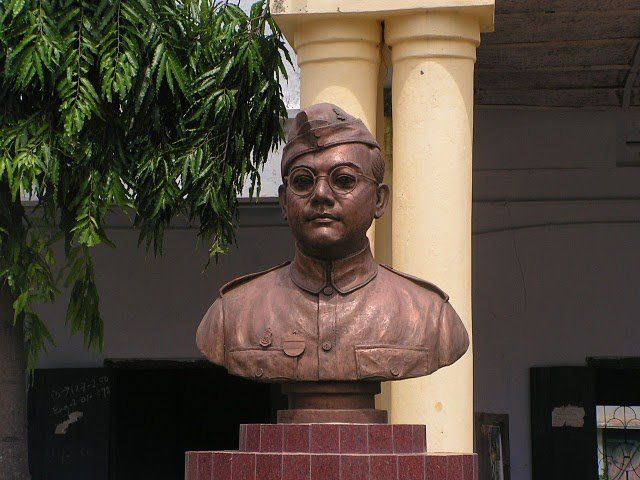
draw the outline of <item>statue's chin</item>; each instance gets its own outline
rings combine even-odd
[[[324,234],[320,234],[320,232],[316,232],[316,234],[302,238],[298,238],[298,243],[303,253],[313,257],[325,260],[336,260],[347,256],[361,249],[363,244],[366,243],[366,235],[362,241],[347,240],[342,236],[331,235],[329,231]]]

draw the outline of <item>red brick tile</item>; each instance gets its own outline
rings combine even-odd
[[[462,480],[474,480],[473,477],[474,473],[473,469],[474,455],[468,454],[470,455],[464,455],[463,460],[463,469]]]
[[[186,452],[185,457],[185,480],[197,480],[197,452]]]
[[[283,425],[279,424],[262,424],[260,427],[260,452],[282,452],[283,444]]]
[[[256,457],[256,480],[282,480],[282,453],[277,454],[258,454]]]
[[[212,473],[212,452],[198,452],[197,457],[197,468],[198,472],[197,479],[200,480],[211,480]]]
[[[283,452],[309,452],[309,425],[285,424],[287,425],[283,425],[283,435],[284,439]]]
[[[426,425],[412,425],[413,435],[413,446],[412,451],[415,453],[426,453]]]
[[[256,454],[252,453],[240,453],[233,453],[232,458],[232,480],[255,480],[256,460]]]
[[[441,455],[428,455],[426,461],[426,479],[431,480],[447,480],[447,471],[448,461],[447,456]]]
[[[369,480],[369,455],[340,455],[340,480]]]
[[[246,427],[246,440],[245,445],[246,451],[251,452],[255,452],[259,451],[260,445],[260,424],[248,424]]]
[[[340,457],[337,455],[311,455],[311,480],[340,480]]]
[[[474,475],[473,479],[475,480],[479,480],[479,461],[478,456],[476,453],[474,456]]]
[[[310,451],[313,453],[339,453],[339,425],[333,424],[312,424],[310,427]]]
[[[368,425],[368,439],[369,453],[393,453],[393,446],[392,425]]]
[[[310,454],[285,454],[283,457],[283,465],[282,469],[283,473],[282,478],[284,480],[310,480]]]
[[[462,455],[448,455],[447,458],[447,470],[448,480],[455,480],[463,478],[463,459]]]
[[[412,425],[393,425],[393,431],[394,453],[411,453],[413,449],[413,430]]]
[[[367,425],[340,425],[340,453],[367,453],[367,437],[368,433],[367,429]]]
[[[212,459],[212,480],[232,480],[231,474],[232,456],[233,454],[230,452],[214,452]]]
[[[425,476],[425,461],[426,455],[398,455],[398,480],[424,480]]]
[[[247,425],[245,424],[241,424],[239,428],[239,451],[246,451],[246,435]]]
[[[397,480],[398,476],[397,465],[397,456],[393,455],[371,455],[370,460],[370,480]]]

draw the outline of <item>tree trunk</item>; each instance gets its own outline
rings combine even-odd
[[[26,362],[24,344],[24,332],[21,324],[12,326],[13,313],[11,296],[6,288],[0,287],[0,480],[26,480],[30,478],[28,463],[26,375]]]

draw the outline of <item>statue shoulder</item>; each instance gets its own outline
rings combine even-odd
[[[439,296],[446,302],[449,300],[449,296],[441,289],[432,283],[427,281],[403,272],[396,270],[389,266],[384,264],[380,264],[380,266],[393,273],[399,276],[409,280],[413,283],[417,285],[427,289],[435,293]]]
[[[265,270],[241,276],[230,281],[225,284],[221,287],[219,291],[221,296],[222,296],[235,288],[239,286],[247,283],[270,272],[280,269],[290,264],[290,260]]]

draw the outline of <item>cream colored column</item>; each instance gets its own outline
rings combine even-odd
[[[394,267],[433,282],[450,294],[452,304],[463,320],[470,335],[472,331],[471,312],[471,229],[473,74],[476,49],[480,38],[479,20],[455,11],[438,10],[390,18],[385,23],[385,37],[392,50],[393,75],[392,92],[393,118],[393,221],[392,243]],[[393,383],[391,390],[391,417],[393,423],[425,423],[428,427],[429,451],[473,452],[473,369],[471,347],[462,359],[430,376]]]
[[[317,19],[302,23],[294,34],[294,45],[300,70],[300,97],[301,109],[316,103],[327,102],[336,104],[354,116],[361,118],[370,131],[376,133],[376,113],[378,74],[380,59],[379,46],[381,42],[381,23],[373,19],[351,17],[339,19]]]
[[[327,102],[335,104],[356,117],[361,118],[371,132],[376,133],[376,109],[381,37],[381,21],[369,18],[351,17],[346,18],[314,19],[300,24],[293,34],[294,45],[300,70],[300,97],[301,109],[316,103]],[[375,249],[375,232],[373,224],[368,233],[372,249]]]
[[[385,168],[384,181],[392,190],[392,172],[391,155],[388,154],[389,148],[386,136],[387,124],[385,116],[384,93],[384,84],[390,62],[390,55],[387,47],[381,50],[381,61],[378,79],[377,94],[377,101],[376,138],[381,147],[382,154],[385,162]],[[391,214],[391,198],[384,215],[375,222],[375,257],[377,262],[392,265],[391,231],[392,227]],[[383,382],[381,385],[381,393],[375,397],[375,404],[377,409],[390,411],[391,382]]]
[[[385,168],[384,183],[388,184],[392,193],[392,157],[390,150],[390,135],[387,135],[387,129],[390,123],[390,119],[385,117],[384,86],[387,75],[387,71],[391,65],[391,58],[389,49],[386,47],[381,50],[381,64],[378,78],[377,97],[377,102],[376,137],[381,148],[385,163]],[[392,225],[392,199],[391,197],[385,214],[376,221],[375,237],[375,256],[377,261],[391,266],[393,262],[392,255],[392,241],[391,237]]]

